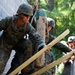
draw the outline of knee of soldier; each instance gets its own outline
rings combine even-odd
[[[24,50],[24,54],[29,53],[27,54],[31,53],[32,55],[32,51],[33,47],[32,49],[32,43],[29,39],[25,39],[22,44],[22,49]]]
[[[32,48],[32,44],[31,40],[27,39],[26,38],[25,43],[28,45],[26,46],[31,46]]]
[[[25,47],[25,45],[27,49],[32,49],[32,43],[29,39],[25,39],[25,41],[23,43],[23,47]]]

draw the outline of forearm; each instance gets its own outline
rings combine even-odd
[[[58,43],[54,45],[54,49],[55,48],[62,51],[63,52],[70,52],[72,50],[70,48],[65,45],[61,43]]]

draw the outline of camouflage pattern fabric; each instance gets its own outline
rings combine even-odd
[[[54,56],[53,52],[49,51],[45,53],[45,66],[53,62],[54,60]],[[51,69],[50,69],[42,74],[40,75],[52,75],[52,73],[55,73],[55,67]]]
[[[45,45],[45,44],[41,37],[32,26],[30,23],[27,23],[20,27],[17,25],[17,22],[18,16],[15,16],[11,17],[6,17],[6,18],[1,20],[0,23],[0,30],[4,30],[2,35],[1,38],[2,36],[1,40],[0,44],[1,43],[0,47],[1,45],[0,49],[0,53],[1,53],[0,57],[0,61],[1,63],[4,62],[4,67],[10,55],[10,53],[14,46],[18,44],[24,37],[27,33],[28,34],[35,40],[36,48],[39,49],[40,47]],[[0,67],[0,70],[2,70],[2,68],[3,66],[3,70],[4,69],[3,65],[2,67]],[[1,52],[2,50],[2,54]],[[2,60],[1,58],[2,56]],[[4,57],[4,61],[3,59]],[[5,59],[6,57],[6,61]],[[3,71],[0,71],[1,72]],[[1,73],[0,74],[1,75]]]

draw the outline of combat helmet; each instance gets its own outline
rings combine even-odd
[[[48,26],[53,26],[51,27],[55,28],[55,21],[51,18],[47,18],[47,22]]]
[[[31,16],[33,15],[33,9],[31,5],[23,3],[23,4],[20,5],[17,11],[17,14],[23,14]]]
[[[75,36],[70,36],[68,39],[68,43],[75,41]]]

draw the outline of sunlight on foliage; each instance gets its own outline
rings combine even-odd
[[[75,8],[75,2],[74,2],[71,8],[73,11]]]
[[[56,75],[62,75],[62,72],[64,68],[64,64],[62,62],[61,65],[60,63],[58,67],[56,67]]]
[[[65,9],[63,12],[62,10],[63,16],[68,16],[70,12],[69,10],[66,11]]]
[[[39,0],[42,2],[40,3],[46,5],[45,0]]]

